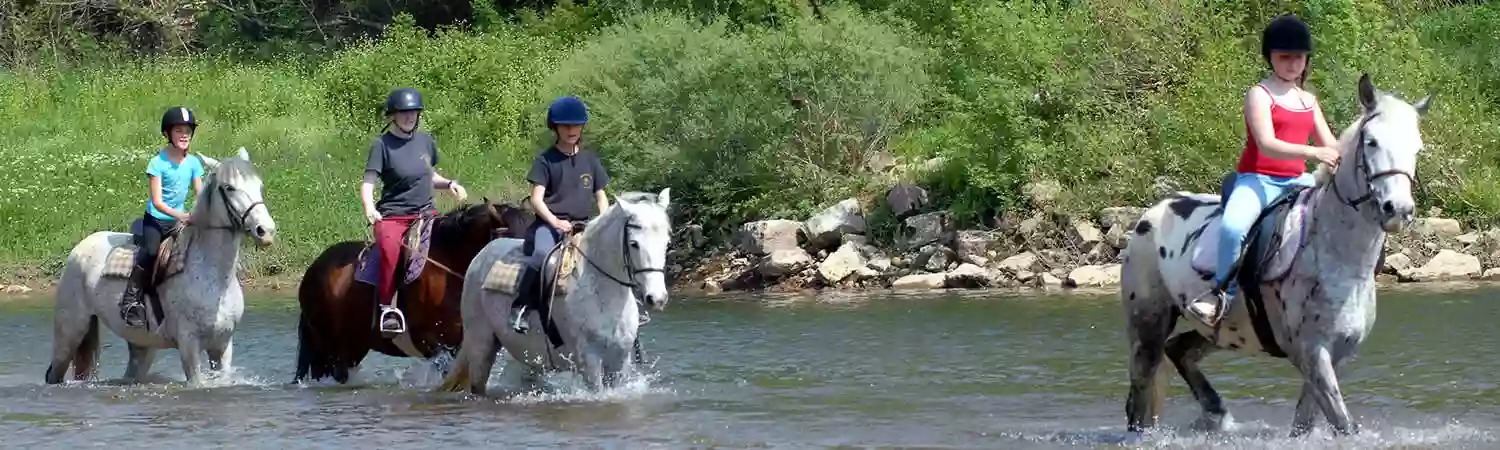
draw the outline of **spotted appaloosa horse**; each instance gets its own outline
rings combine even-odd
[[[1311,430],[1316,412],[1321,411],[1337,433],[1357,431],[1343,400],[1336,371],[1368,335],[1376,318],[1376,287],[1374,276],[1387,232],[1398,232],[1411,222],[1416,205],[1412,194],[1418,153],[1424,148],[1419,126],[1431,96],[1412,104],[1375,89],[1366,73],[1358,82],[1361,117],[1340,136],[1341,164],[1332,173],[1320,166],[1317,187],[1297,190],[1267,210],[1250,234],[1236,277],[1242,289],[1218,330],[1189,319],[1193,329],[1171,336],[1185,304],[1212,288],[1212,258],[1202,255],[1215,247],[1217,221],[1222,214],[1220,196],[1180,193],[1149,208],[1134,228],[1122,270],[1121,299],[1126,315],[1126,328],[1131,347],[1126,425],[1134,433],[1156,425],[1161,411],[1165,377],[1158,373],[1164,357],[1173,363],[1203,409],[1197,428],[1221,431],[1232,422],[1231,416],[1197,364],[1209,354],[1224,347],[1245,354],[1285,357],[1303,374],[1303,385],[1290,434],[1300,436]]]

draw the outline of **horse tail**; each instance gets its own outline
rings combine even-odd
[[[83,339],[77,347],[73,361],[77,379],[82,380],[87,379],[93,372],[98,358],[100,337],[98,316],[91,316],[88,320],[88,327]]]
[[[441,384],[434,388],[434,392],[461,392],[465,390],[469,383],[471,375],[469,372],[468,351],[460,349],[455,360],[452,364],[452,369],[447,376],[445,376]]]

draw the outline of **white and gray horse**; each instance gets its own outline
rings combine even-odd
[[[522,239],[495,239],[476,256],[466,273],[461,305],[465,335],[454,368],[438,390],[457,392],[467,386],[471,394],[483,396],[499,345],[512,357],[504,370],[526,384],[536,384],[544,372],[579,371],[592,390],[615,385],[635,368],[631,356],[640,323],[638,300],[660,311],[669,300],[663,269],[670,239],[669,188],[657,194],[631,192],[620,195],[615,204],[588,224],[581,238],[581,260],[562,278],[573,280],[562,299],[549,310],[564,344],[553,348],[537,315],[528,315],[533,325],[527,335],[516,334],[508,324],[507,317],[514,295],[487,287],[486,279],[497,264],[517,264]]]
[[[132,234],[106,231],[95,232],[84,239],[69,252],[57,289],[54,322],[54,353],[45,377],[48,384],[61,383],[72,365],[77,380],[87,380],[93,375],[99,346],[99,321],[127,341],[130,358],[123,378],[135,383],[148,374],[158,348],[178,348],[185,376],[190,385],[201,385],[204,380],[199,368],[200,353],[207,351],[211,370],[224,371],[231,366],[232,336],[243,312],[243,296],[236,272],[242,235],[249,234],[261,247],[272,244],[276,227],[262,197],[262,180],[256,172],[245,149],[241,148],[238,156],[220,161],[200,155],[208,172],[191,213],[194,220],[174,239],[172,258],[181,257],[180,272],[159,273],[157,291],[164,318],[152,327],[131,328],[124,325],[117,305],[126,287],[128,273],[111,267],[111,253],[119,247],[132,245]]]
[[[1376,318],[1376,285],[1374,277],[1387,232],[1398,232],[1410,223],[1416,207],[1412,192],[1418,154],[1424,148],[1419,126],[1431,96],[1412,104],[1376,89],[1365,74],[1357,84],[1362,116],[1340,136],[1341,163],[1331,175],[1320,166],[1317,186],[1304,191],[1303,220],[1279,224],[1286,240],[1277,256],[1267,257],[1269,271],[1241,289],[1218,330],[1190,319],[1193,329],[1171,336],[1180,313],[1187,303],[1212,287],[1203,264],[1194,264],[1194,249],[1215,247],[1216,233],[1204,231],[1221,217],[1220,196],[1182,193],[1149,207],[1135,227],[1122,270],[1121,299],[1126,315],[1127,333],[1132,352],[1129,365],[1130,388],[1126,404],[1127,426],[1134,433],[1156,425],[1161,411],[1166,375],[1158,372],[1165,357],[1174,364],[1204,411],[1196,428],[1222,431],[1233,421],[1222,400],[1197,365],[1213,351],[1226,347],[1243,354],[1285,357],[1301,372],[1303,383],[1290,434],[1300,436],[1311,430],[1317,412],[1321,411],[1337,433],[1345,434],[1357,431],[1343,400],[1336,371],[1368,336]],[[1262,302],[1247,301],[1245,293],[1256,289]]]

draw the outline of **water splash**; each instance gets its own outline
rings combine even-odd
[[[1287,449],[1349,449],[1422,447],[1435,448],[1492,448],[1500,438],[1490,431],[1476,428],[1454,420],[1431,427],[1409,426],[1371,427],[1354,436],[1336,436],[1322,426],[1303,437],[1291,438],[1285,426],[1273,426],[1259,422],[1242,424],[1233,431],[1221,433],[1206,433],[1169,428],[1163,428],[1141,433],[1127,433],[1114,428],[1075,432],[1044,433],[1040,434],[1008,433],[1012,438],[1032,442],[1091,447],[1106,446],[1171,449],[1207,448],[1280,450]]]

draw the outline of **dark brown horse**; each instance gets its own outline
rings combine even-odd
[[[452,354],[460,344],[463,336],[459,304],[465,272],[474,256],[496,236],[519,237],[531,222],[527,213],[509,205],[494,205],[486,198],[483,203],[452,210],[432,223],[426,261],[417,276],[406,284],[398,284],[397,303],[407,321],[407,331],[393,339],[384,337],[375,324],[378,307],[374,286],[355,280],[364,249],[372,244],[367,241],[344,241],[329,247],[313,261],[302,278],[298,292],[301,310],[295,382],[331,377],[339,383],[347,383],[351,374],[371,349],[390,356],[432,358],[441,351]],[[399,260],[395,280],[401,283],[408,272],[408,248]]]

